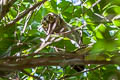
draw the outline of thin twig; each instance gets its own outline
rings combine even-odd
[[[41,79],[40,78],[40,77],[32,75],[24,70],[21,70],[21,72],[27,75],[36,79],[43,80]]]
[[[17,0],[11,0],[7,3],[9,4],[3,5],[1,10],[3,11],[1,12],[0,13],[0,21],[9,11],[9,10],[11,7]],[[7,0],[7,1],[8,1],[9,0]]]
[[[57,42],[63,39],[64,38],[61,38],[51,37],[51,34],[49,34],[46,38],[44,42],[42,43],[38,49],[33,52],[35,53],[37,53],[32,55],[36,55],[38,52],[47,46],[53,43],[53,42]],[[30,53],[30,55],[31,55],[31,54]]]
[[[65,36],[70,34],[70,33],[74,32],[78,30],[82,30],[80,29],[87,25],[86,23],[82,25],[81,26],[71,30],[72,31],[69,31],[58,33],[58,35],[65,35]]]
[[[30,11],[28,14],[28,17],[27,15],[26,20],[22,31],[20,32],[23,33],[24,33],[29,21],[33,12],[34,11]]]
[[[97,5],[101,0],[98,0],[93,4],[92,5],[89,9],[90,9]]]
[[[45,39],[44,41],[37,50],[34,51],[34,53],[37,53],[48,45],[51,43],[47,43],[45,42],[49,42],[50,38],[51,38],[49,34]]]
[[[44,0],[35,4],[31,7],[28,9],[27,9],[17,16],[13,21],[10,22],[5,26],[9,26],[14,24],[18,21],[25,16],[31,11],[35,9],[39,6],[42,6],[43,3],[47,1],[48,0]]]
[[[68,78],[79,75],[85,72],[93,71],[102,67],[106,65],[101,65],[94,68],[91,68],[91,69],[79,72],[75,73],[71,75],[68,75],[64,76],[58,80],[60,80],[67,79]]]

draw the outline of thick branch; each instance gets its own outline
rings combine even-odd
[[[14,70],[13,71],[17,70],[21,70],[27,68],[33,68],[39,66],[63,66],[70,65],[74,65],[78,64],[76,65],[83,64],[116,64],[118,63],[111,60],[112,61],[106,61],[106,59],[102,60],[84,60],[82,57],[84,56],[73,54],[75,55],[71,54],[63,55],[64,54],[60,55],[54,54],[55,55],[50,54],[52,55],[45,55],[35,58],[36,57],[30,58],[31,57],[27,58],[18,59],[20,58],[12,59],[14,58],[9,59],[11,58],[7,59],[8,58],[4,59],[1,59],[0,62],[0,70],[6,71],[10,71]]]

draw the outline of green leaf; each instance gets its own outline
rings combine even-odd
[[[70,52],[75,50],[76,48],[74,44],[71,44],[73,43],[69,40],[61,40],[61,41],[53,43],[52,45],[57,47],[60,48],[64,49],[65,47],[66,51]],[[61,46],[61,44],[62,44],[62,45]]]
[[[116,26],[120,27],[120,20],[113,20],[113,24]]]
[[[100,24],[97,28],[96,30],[97,30],[103,33],[106,31],[106,28],[104,24]]]
[[[51,5],[54,11],[57,12],[57,4],[56,0],[51,0]]]
[[[112,21],[115,26],[120,27],[120,15],[116,16],[112,19],[114,20]]]
[[[97,41],[93,46],[92,51],[91,49],[91,53],[93,53],[97,54],[103,51],[104,50],[104,46],[103,46],[105,41],[103,40],[97,40]]]
[[[104,39],[104,38],[101,32],[97,31],[96,32],[96,37],[99,39]]]

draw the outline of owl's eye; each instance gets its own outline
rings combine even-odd
[[[53,20],[55,18],[53,16],[49,16],[49,20]]]

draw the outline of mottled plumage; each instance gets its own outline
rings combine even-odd
[[[48,34],[60,33],[73,30],[74,28],[75,30],[75,27],[68,25],[61,17],[56,14],[52,13],[50,13],[46,15],[41,22],[42,26],[48,36]],[[62,35],[64,36],[70,38],[68,39],[75,41],[80,47],[81,41],[82,43],[81,38],[81,32],[77,31],[73,31],[68,35]],[[75,70],[79,72],[83,70],[84,69],[84,65],[72,65],[72,66]]]

